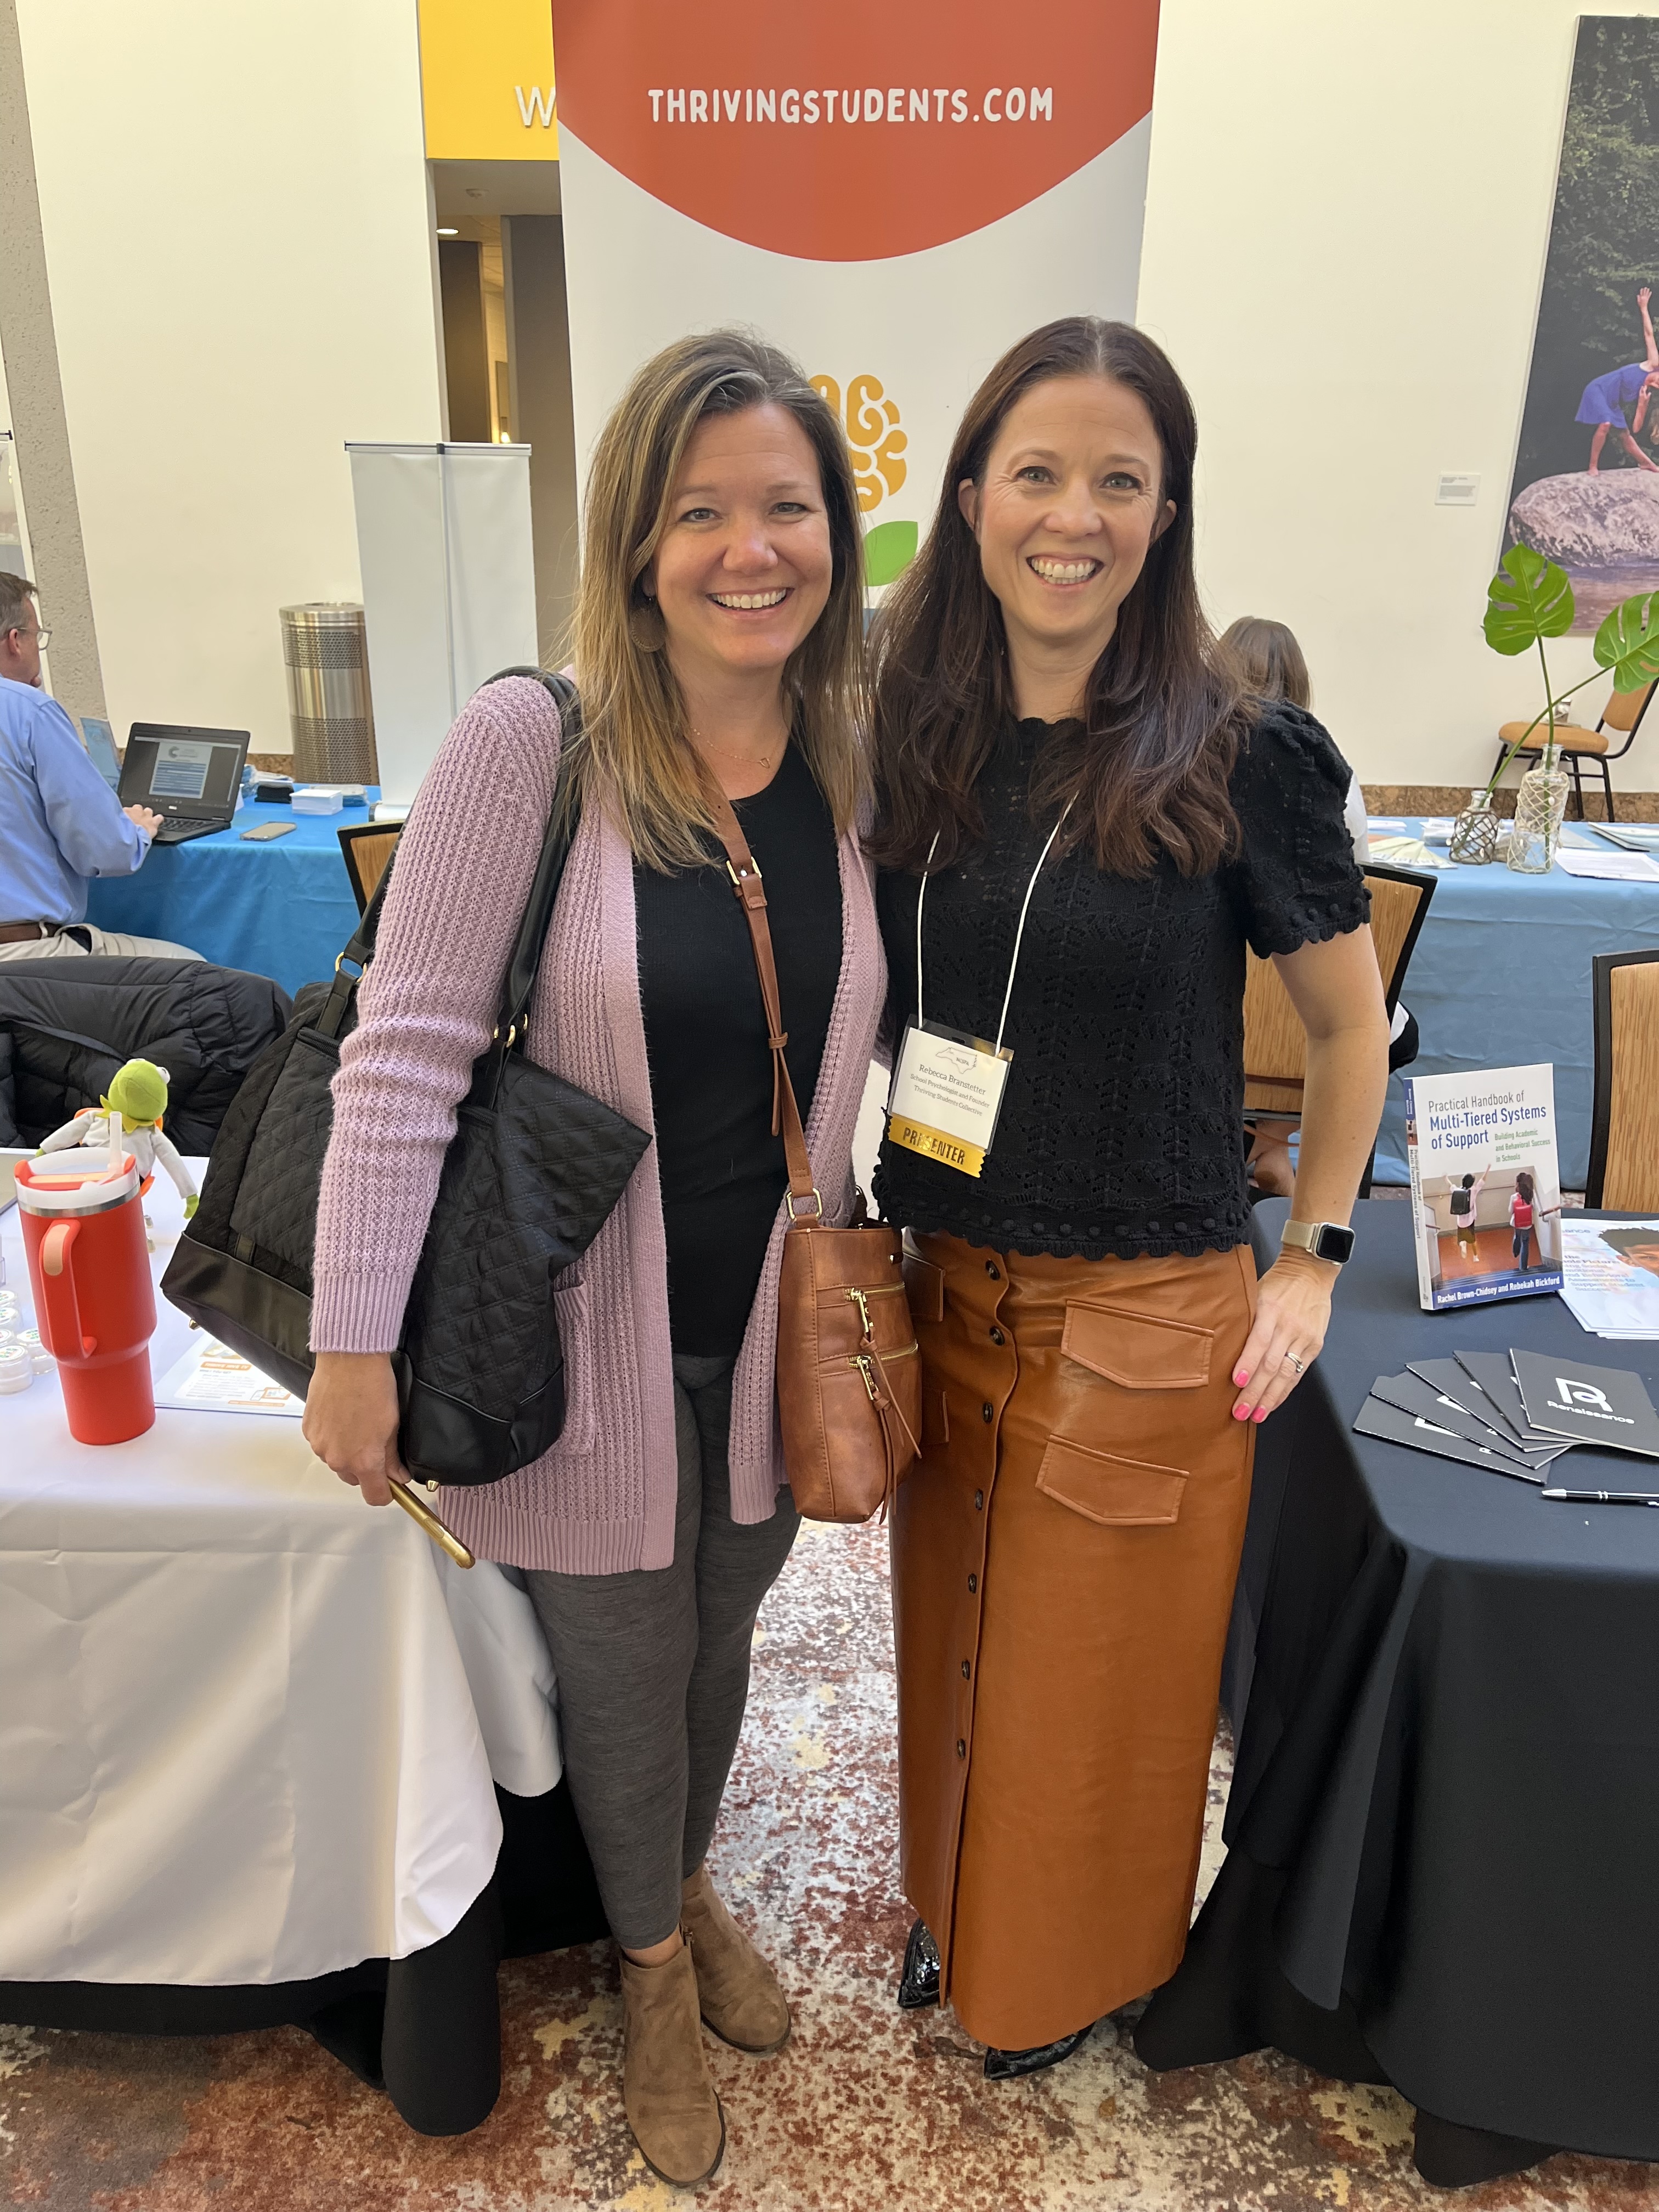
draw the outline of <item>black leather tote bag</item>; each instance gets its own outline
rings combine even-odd
[[[532,886],[504,979],[495,1038],[477,1060],[449,1148],[393,1360],[400,1401],[399,1455],[415,1475],[453,1485],[492,1483],[537,1458],[559,1437],[565,1415],[563,1361],[553,1301],[556,1279],[584,1254],[617,1202],[650,1139],[618,1113],[524,1056],[526,1012],[570,844],[556,799]],[[341,1041],[355,1024],[356,986],[372,956],[389,869],[328,985],[308,986],[298,997],[295,1021],[254,1064],[227,1114],[210,1157],[200,1200],[161,1280],[165,1296],[216,1336],[302,1396],[313,1370],[309,1340],[315,1223]],[[540,677],[560,703],[567,744],[580,726],[574,688],[538,671],[512,671]]]

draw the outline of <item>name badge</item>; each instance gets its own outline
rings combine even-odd
[[[1012,1053],[968,1035],[930,1022],[905,1030],[890,1094],[888,1130],[891,1141],[976,1178],[981,1175],[995,1129]]]

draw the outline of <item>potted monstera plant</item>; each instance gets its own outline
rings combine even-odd
[[[1516,872],[1544,873],[1552,868],[1571,781],[1559,764],[1557,731],[1565,719],[1560,710],[1575,691],[1611,672],[1614,690],[1632,691],[1659,677],[1659,592],[1634,594],[1608,613],[1594,635],[1595,667],[1590,674],[1558,691],[1548,668],[1544,641],[1569,634],[1576,612],[1571,584],[1565,570],[1529,547],[1516,545],[1508,551],[1490,584],[1483,629],[1490,647],[1510,658],[1538,651],[1545,705],[1521,736],[1504,752],[1483,793],[1459,818],[1453,837],[1453,856],[1463,860],[1490,860],[1495,854],[1497,826],[1490,805],[1496,784],[1513,759],[1531,744],[1541,724],[1547,731],[1538,765],[1526,771],[1520,787],[1507,863]]]

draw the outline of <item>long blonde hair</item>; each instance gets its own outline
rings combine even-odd
[[[643,585],[670,519],[672,489],[691,435],[704,416],[773,404],[790,411],[817,459],[833,554],[832,586],[823,614],[783,669],[784,697],[795,737],[841,834],[851,825],[866,783],[863,732],[862,544],[855,487],[843,435],[834,415],[789,357],[756,336],[723,330],[681,339],[639,369],[600,434],[587,483],[581,574],[574,619],[574,654],[584,731],[574,751],[569,804],[576,809],[591,793],[612,812],[638,860],[659,870],[703,864],[710,856],[698,833],[713,830],[708,775],[689,737],[684,699],[667,660],[660,612]]]

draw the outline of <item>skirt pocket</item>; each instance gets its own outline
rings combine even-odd
[[[1049,1442],[1037,1472],[1036,1488],[1057,1503],[1097,1523],[1108,1526],[1171,1525],[1177,1521],[1188,1477],[1182,1470],[1131,1459],[1056,1437]]]
[[[1067,1301],[1060,1348],[1066,1357],[1123,1389],[1146,1391],[1203,1388],[1210,1382],[1215,1330],[1127,1307],[1079,1301]]]

